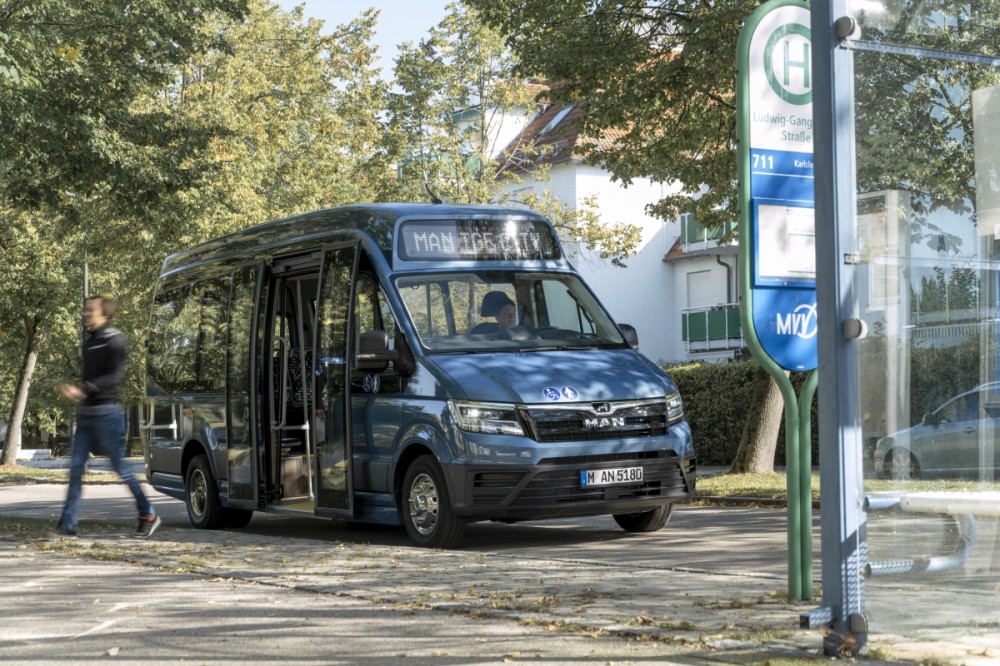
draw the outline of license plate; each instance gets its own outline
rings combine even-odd
[[[580,475],[581,487],[591,487],[635,483],[643,482],[643,467],[629,467],[627,468],[622,468],[591,470],[581,470]]]

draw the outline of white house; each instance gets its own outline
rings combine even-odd
[[[579,107],[550,105],[531,116],[522,116],[521,129],[494,158],[509,159],[523,181],[509,185],[511,192],[530,190],[540,194],[546,190],[565,204],[578,209],[592,196],[603,221],[610,223],[623,222],[640,226],[643,235],[637,254],[626,260],[627,268],[616,267],[585,247],[567,247],[573,263],[618,323],[629,323],[637,329],[641,352],[654,361],[719,360],[737,357],[744,347],[739,328],[737,250],[734,244],[719,244],[715,238],[708,237],[689,215],[670,223],[647,215],[644,207],[668,194],[664,186],[639,177],[627,188],[611,180],[610,174],[599,166],[586,165],[572,150],[582,138],[576,130]],[[532,176],[539,162],[548,165],[548,179],[540,182]],[[517,124],[517,117],[508,117],[504,123],[508,131]],[[524,146],[545,147],[542,152],[522,150]],[[598,142],[614,142],[613,135]]]

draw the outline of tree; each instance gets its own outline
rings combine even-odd
[[[211,166],[206,177],[188,198],[196,207],[179,246],[276,218],[340,204],[391,198],[397,182],[388,160],[384,124],[385,86],[373,64],[375,56],[373,41],[377,12],[371,11],[325,35],[319,20],[304,21],[300,8],[286,13],[266,0],[251,0],[248,19],[238,22],[219,21],[205,30],[226,35],[230,48],[226,51],[214,51],[186,65],[178,92],[185,101],[176,111],[193,123],[213,119],[227,129],[210,144],[203,157]]]
[[[0,330],[1,367],[25,368],[26,320],[37,337],[30,366],[39,369],[33,385],[31,372],[18,376],[16,401],[3,398],[16,392],[13,385],[0,395],[4,415],[17,411],[19,425],[36,413],[68,410],[49,389],[78,375],[79,297],[84,257],[89,257],[91,293],[111,294],[120,302],[115,324],[133,344],[124,398],[139,398],[144,372],[144,347],[151,294],[162,258],[176,249],[233,230],[305,210],[352,202],[392,198],[398,182],[387,158],[384,115],[386,89],[374,66],[373,34],[377,13],[370,11],[325,35],[319,21],[304,21],[301,9],[285,12],[265,0],[252,0],[244,16],[213,12],[200,21],[188,42],[216,46],[210,50],[194,48],[183,58],[161,65],[169,75],[136,87],[128,110],[138,118],[157,118],[176,137],[190,130],[196,146],[156,146],[165,161],[183,170],[184,180],[147,198],[141,186],[124,192],[112,191],[112,182],[96,183],[87,198],[70,191],[57,206],[20,200],[23,220],[0,235],[0,253],[19,258],[3,262],[11,276],[18,275],[18,288],[1,294],[3,325]],[[44,303],[33,296],[47,293]]]
[[[124,215],[142,211],[160,196],[183,189],[196,174],[189,159],[212,135],[202,127],[182,126],[139,102],[156,90],[169,85],[174,66],[195,51],[218,46],[218,40],[202,41],[198,30],[207,15],[222,11],[240,17],[244,9],[238,0],[207,0],[83,3],[66,0],[14,1],[0,6],[0,29],[5,45],[0,61],[0,120],[6,135],[19,139],[0,143],[0,204],[5,224],[0,246],[5,271],[15,271],[17,287],[4,292],[3,329],[23,333],[22,345],[11,339],[7,346],[21,349],[17,373],[3,458],[5,464],[15,463],[29,392],[43,344],[50,334],[73,331],[79,305],[66,286],[79,283],[72,269],[80,264],[68,258],[86,255],[90,232],[105,232]],[[86,225],[99,211],[101,222],[88,230]]]
[[[628,185],[637,176],[679,186],[649,209],[649,213],[670,221],[686,211],[708,229],[720,229],[737,217],[735,62],[737,40],[745,20],[759,4],[754,0],[733,0],[708,4],[670,0],[652,4],[637,0],[551,3],[545,0],[465,0],[506,36],[506,42],[520,59],[520,73],[560,83],[549,93],[560,103],[583,101],[582,128],[587,136],[600,136],[609,130],[618,129],[622,136],[612,148],[594,142],[579,149],[584,160],[607,168],[616,179]],[[733,471],[772,468],[783,409],[776,382],[765,374],[755,382],[754,397]]]
[[[774,473],[774,462],[784,406],[780,390],[771,375],[762,367],[758,367],[754,375],[750,406],[750,410],[744,423],[737,452],[730,468],[731,473]],[[809,446],[808,442],[801,445]]]
[[[583,243],[617,263],[634,252],[640,239],[639,229],[632,224],[613,224],[602,220],[593,204],[574,210],[546,193],[514,194],[514,188],[524,180],[511,161],[518,155],[544,156],[545,148],[517,142],[520,132],[537,112],[535,97],[544,87],[528,84],[517,74],[518,64],[504,45],[502,35],[482,22],[479,11],[459,2],[448,6],[449,14],[420,44],[403,43],[395,63],[395,84],[399,91],[389,100],[391,126],[395,131],[394,155],[398,161],[405,195],[418,199],[437,198],[453,202],[515,204],[531,207],[552,219],[560,233],[576,242]],[[536,158],[531,177],[536,181],[546,181],[547,171]]]
[[[559,83],[550,93],[557,102],[586,101],[581,126],[587,136],[599,136],[612,127],[624,133],[614,148],[598,150],[596,143],[581,148],[584,159],[603,166],[625,185],[641,175],[659,183],[676,183],[680,189],[650,207],[650,213],[668,220],[689,211],[708,229],[719,228],[736,217],[735,112],[735,47],[741,26],[758,3],[753,0],[731,0],[721,3],[701,4],[670,0],[653,4],[637,0],[551,3],[546,0],[466,0],[489,24],[497,26],[520,61],[519,72]]]
[[[134,102],[168,86],[180,65],[195,53],[223,47],[218,35],[206,35],[200,28],[216,12],[238,18],[245,14],[245,0],[111,0],[87,4],[72,0],[11,0],[0,6],[0,32],[5,38],[6,77],[0,87],[0,127],[6,136],[19,139],[0,143],[0,197],[23,208],[38,210],[43,205],[59,211],[70,195],[86,200],[101,196],[111,209],[140,212],[164,193],[182,189],[198,176],[186,159],[210,141],[214,128],[202,126],[179,126],[158,110]]]
[[[857,185],[859,193],[896,189],[910,194],[909,241],[914,246],[921,244],[937,252],[972,255],[978,248],[961,248],[962,238],[953,232],[955,217],[946,216],[933,220],[938,209],[966,215],[975,211],[977,178],[972,92],[1000,84],[1000,69],[981,63],[928,59],[915,66],[912,58],[893,53],[866,53],[855,58]],[[909,44],[919,35],[919,46],[932,51],[992,54],[996,52],[995,18],[1000,8],[998,0],[987,0],[967,5],[934,1],[915,5],[897,0],[889,0],[881,13],[887,20],[862,15],[865,39],[880,43]],[[986,150],[981,159],[997,154],[996,136],[990,135],[983,138]],[[992,185],[980,180],[979,187],[988,191]],[[962,25],[962,30],[950,29],[951,25]]]
[[[0,342],[13,353],[7,359],[18,359],[19,363],[7,361],[12,372],[11,399],[2,413],[9,420],[2,460],[4,464],[12,464],[16,459],[29,391],[43,343],[55,328],[61,328],[63,334],[73,335],[73,321],[60,316],[67,298],[73,300],[71,293],[78,284],[72,264],[68,264],[58,248],[65,245],[63,239],[53,239],[55,228],[45,220],[26,213],[7,212],[0,233],[0,282],[6,286],[0,292],[0,311],[14,315],[5,319],[0,336]]]

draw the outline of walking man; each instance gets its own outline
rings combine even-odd
[[[134,495],[138,511],[138,524],[134,535],[143,538],[153,535],[161,523],[139,482],[123,462],[126,447],[124,411],[120,403],[121,395],[120,385],[126,370],[127,347],[124,336],[110,325],[116,311],[114,300],[94,295],[86,300],[83,311],[83,323],[89,333],[83,345],[83,372],[81,385],[63,384],[57,388],[65,399],[79,402],[72,447],[69,485],[65,505],[56,531],[57,535],[73,537],[77,535],[78,517],[82,495],[82,479],[90,453],[107,455],[114,470]]]

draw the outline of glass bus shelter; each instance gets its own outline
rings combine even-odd
[[[823,650],[829,654],[863,649],[869,632],[897,634],[916,640],[1000,633],[1000,315],[1000,0],[813,0],[812,11],[815,141],[817,280],[819,332],[821,514],[823,606],[803,616],[803,625],[828,627]]]

